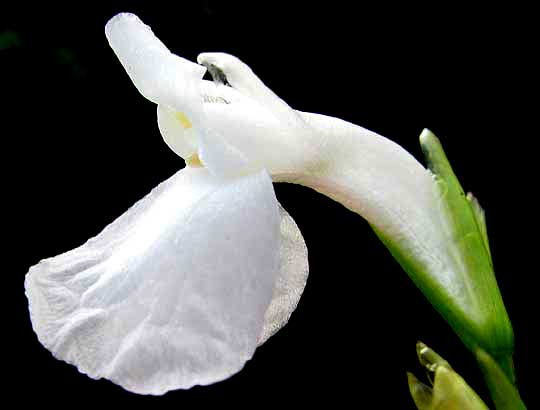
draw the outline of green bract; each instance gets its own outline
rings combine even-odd
[[[481,348],[486,351],[498,361],[509,377],[513,380],[513,372],[511,361],[513,350],[513,331],[498,288],[492,264],[483,210],[472,195],[466,196],[456,177],[437,137],[428,130],[424,130],[420,137],[420,142],[434,179],[437,212],[439,216],[439,225],[445,240],[443,252],[451,259],[451,266],[442,266],[440,271],[420,263],[409,254],[405,253],[390,239],[374,227],[374,230],[411,278],[432,304],[448,322],[471,351]]]
[[[476,357],[483,373],[492,397],[494,403],[497,410],[526,410],[525,404],[523,403],[516,387],[508,378],[501,368],[489,354],[482,350],[478,350],[476,353]]]

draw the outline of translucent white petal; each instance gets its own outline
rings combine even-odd
[[[56,357],[76,365],[80,371],[94,378],[105,377],[131,391],[147,394],[162,394],[169,390],[216,382],[236,373],[253,354],[263,329],[264,318],[273,294],[279,263],[279,213],[270,180],[265,171],[232,180],[216,178],[203,168],[186,168],[159,186],[96,237],[77,249],[43,261],[30,269],[25,282],[33,326],[40,340]]]
[[[304,289],[308,275],[308,258],[306,245],[300,231],[291,216],[281,206],[279,207],[281,220],[280,227],[281,234],[280,253],[280,269],[274,290],[273,297],[269,307],[266,312],[264,327],[259,339],[259,345],[264,343],[267,339],[273,335],[287,323],[292,313],[296,308]]]

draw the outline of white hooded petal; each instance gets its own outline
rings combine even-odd
[[[208,53],[200,56],[200,61],[210,67],[211,73],[214,68],[224,71],[237,89],[201,80],[206,68],[172,54],[144,23],[133,14],[121,13],[107,22],[106,31],[108,41],[135,85],[144,96],[158,105],[158,125],[165,141],[171,149],[188,161],[196,154],[205,166],[216,175],[238,175],[271,165],[272,169],[290,173],[300,172],[316,163],[319,152],[317,139],[309,132],[305,132],[305,125],[300,116],[263,84],[244,63],[232,56],[221,53]]]
[[[148,99],[158,104],[163,104],[171,107],[178,111],[188,111],[201,103],[197,80],[201,80],[206,71],[204,67],[172,54],[144,23],[135,15],[128,13],[121,13],[112,18],[107,24],[105,30],[106,36],[111,46],[138,90]]]
[[[280,229],[279,214],[270,179],[264,171],[235,179],[216,178],[203,168],[186,168],[159,186],[96,237],[77,249],[43,261],[30,269],[25,282],[33,326],[40,340],[56,357],[76,365],[80,371],[94,378],[105,377],[131,391],[149,394],[161,394],[169,390],[213,383],[234,374],[251,358],[263,331],[265,316],[274,292],[279,263]]]
[[[297,113],[293,110],[280,98],[261,81],[253,72],[250,67],[234,56],[224,53],[201,53],[197,58],[197,62],[207,67],[211,72],[216,69],[225,75],[228,83],[242,95],[247,97],[269,110],[283,123],[288,126],[293,126],[300,122]]]
[[[209,124],[203,107],[202,80],[206,68],[172,54],[144,23],[137,16],[127,13],[121,13],[110,20],[106,26],[106,35],[109,43],[136,87],[145,97],[158,105],[158,125],[167,144],[175,152],[187,160],[196,153],[205,166],[215,175],[224,176],[235,176],[249,173],[261,168],[260,164],[250,160],[238,149],[224,140],[220,129]]]

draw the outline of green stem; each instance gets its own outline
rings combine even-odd
[[[512,356],[500,357],[496,360],[482,350],[476,351],[476,356],[478,363],[490,392],[491,397],[497,410],[528,410],[521,399],[517,387]]]
[[[501,369],[515,388],[517,389],[517,381],[515,373],[515,369],[512,355],[508,355],[503,357],[497,357],[496,360]]]

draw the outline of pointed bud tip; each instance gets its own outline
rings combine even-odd
[[[432,138],[437,138],[433,132],[427,128],[424,128],[420,135],[419,140],[420,138],[420,144],[422,145],[429,144],[430,140],[434,139]]]
[[[415,404],[419,410],[426,410],[432,408],[433,393],[432,388],[419,381],[417,377],[413,373],[407,372],[408,385],[411,396]]]
[[[428,162],[435,156],[439,156],[444,155],[440,141],[436,135],[429,129],[425,128],[421,133],[419,137],[419,140],[421,147]]]
[[[417,377],[412,373],[408,371],[406,373],[409,386],[413,386],[417,384],[419,381]]]
[[[450,364],[433,350],[421,341],[417,341],[416,348],[418,358],[421,365],[427,370],[431,372],[435,372],[439,366],[444,366],[451,369]]]

